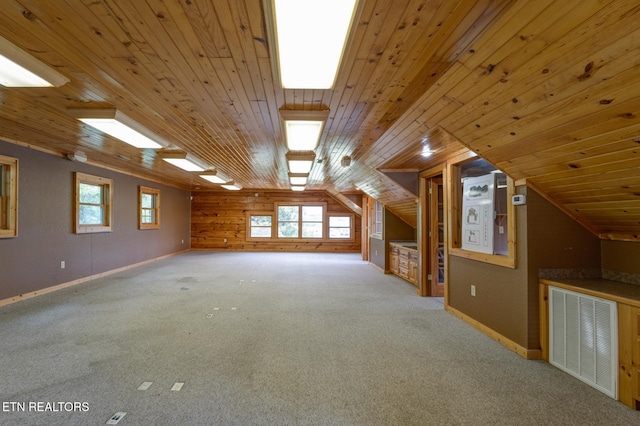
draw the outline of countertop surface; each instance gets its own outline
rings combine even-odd
[[[633,284],[629,284],[621,282],[603,279],[541,279],[540,282],[545,284],[592,295],[598,297],[619,301],[631,304],[635,306],[640,306],[640,285]]]
[[[417,242],[413,241],[390,241],[390,244],[392,244],[406,248],[413,249],[417,249]]]

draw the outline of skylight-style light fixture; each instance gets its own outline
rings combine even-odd
[[[318,145],[324,126],[328,117],[329,111],[285,110],[280,111],[281,122],[283,126],[283,132],[287,146],[291,151],[314,151]]]
[[[218,175],[216,170],[208,170],[204,172],[199,174],[200,177],[212,183],[219,184],[223,184],[227,182],[228,180],[223,178],[219,175]]]
[[[313,166],[313,162],[315,158],[315,153],[311,152],[306,152],[296,153],[290,152],[286,154],[289,171],[292,173],[301,173],[308,174]]]
[[[291,187],[292,191],[294,191],[301,192],[305,190],[305,186],[292,185]]]
[[[277,59],[280,79],[283,88],[296,89],[329,89],[333,87],[342,56],[344,52],[350,29],[355,18],[358,0],[317,0],[311,1],[289,0],[265,0],[265,8],[271,13],[267,20],[275,40],[276,51],[274,55]],[[312,22],[320,22],[330,26],[330,30],[322,31],[308,26]]]
[[[205,172],[205,167],[201,166],[199,161],[194,158],[189,154],[185,152],[181,151],[166,151],[158,154],[161,159],[169,163],[186,171],[195,172]]]
[[[220,186],[228,190],[240,190],[242,189],[242,185],[235,183],[233,181],[222,185]]]
[[[114,108],[98,109],[90,108],[84,109],[68,109],[68,112],[74,117],[86,124],[112,136],[124,142],[137,148],[146,148],[159,149],[165,146],[157,141],[159,137],[143,127],[139,124]]]
[[[7,87],[59,87],[70,81],[64,76],[18,47],[6,39],[0,36],[0,85]]]
[[[291,186],[292,185],[306,185],[308,180],[308,173],[289,173],[289,178]]]

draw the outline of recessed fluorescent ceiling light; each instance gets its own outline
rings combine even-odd
[[[186,171],[195,172],[203,172],[205,168],[196,163],[195,160],[190,157],[189,154],[182,152],[167,152],[158,154],[160,158],[169,163]]]
[[[242,186],[239,184],[231,182],[232,183],[225,184],[220,186],[228,190],[238,190],[242,189]]]
[[[69,109],[70,113],[79,120],[86,124],[114,137],[128,144],[140,149],[145,148],[160,149],[164,146],[150,138],[152,137],[157,138],[157,137],[134,121],[130,119],[115,109]]]
[[[287,161],[289,168],[289,172],[295,174],[308,174],[313,166],[313,162],[315,158],[315,154],[311,152],[307,154],[302,154],[298,155],[290,153],[287,154]]]
[[[281,121],[284,123],[285,140],[289,149],[293,151],[313,151],[317,147],[325,123],[328,117],[329,111],[327,110],[322,111],[300,110],[280,110]]]
[[[304,176],[290,176],[290,184],[293,185],[306,185],[308,179],[306,175]]]
[[[278,59],[281,82],[284,88],[328,89],[333,86],[355,12],[357,0],[321,0],[311,1],[289,0],[272,0],[275,19],[275,31],[277,39]],[[318,30],[309,23],[322,23],[328,30]]]
[[[3,37],[0,37],[0,85],[7,87],[58,87],[63,85],[70,80],[65,77],[56,71],[38,60]]]
[[[305,151],[312,151],[317,147],[323,122],[315,121],[287,121],[285,123],[287,135],[286,136],[287,145],[290,150]]]
[[[199,176],[204,179],[212,183],[218,184],[222,184],[227,182],[227,180],[222,178],[218,176],[216,171],[207,171],[205,172],[200,174]]]
[[[305,187],[303,186],[293,186],[290,188],[294,191],[304,191],[305,189]]]

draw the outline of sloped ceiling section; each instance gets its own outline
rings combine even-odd
[[[636,0],[492,0],[361,0],[360,11],[335,87],[330,90],[284,90],[274,78],[263,0],[38,0],[5,0],[0,18],[0,35],[66,76],[71,82],[53,89],[0,88],[0,138],[63,154],[82,149],[91,162],[193,190],[213,188],[205,180],[164,163],[153,149],[134,149],[75,120],[67,112],[68,108],[114,107],[169,142],[171,148],[183,149],[248,189],[288,189],[287,169],[278,111],[282,109],[330,110],[309,182],[309,189],[327,191],[337,197],[357,190],[378,199],[408,223],[415,223],[416,197],[382,172],[416,172],[432,167],[465,148],[474,151],[516,179],[525,180],[602,238],[637,239],[640,232],[640,83],[640,6]],[[439,147],[429,159],[420,156],[426,140]],[[310,31],[331,31],[330,23],[309,22]],[[350,155],[352,165],[343,168],[341,159]]]

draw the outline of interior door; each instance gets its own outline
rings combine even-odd
[[[435,177],[428,180],[429,192],[429,253],[427,258],[429,266],[427,280],[427,296],[440,297],[444,296],[445,279],[446,275],[445,268],[445,253],[444,196],[443,177]]]

